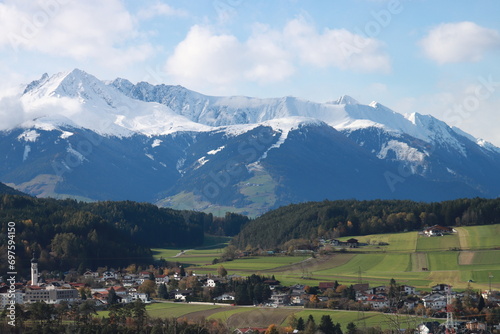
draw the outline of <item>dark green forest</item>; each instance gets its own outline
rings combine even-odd
[[[431,225],[458,226],[500,224],[500,199],[490,199],[474,198],[432,203],[417,202],[401,200],[380,200],[366,201],[348,200],[313,202],[289,205],[269,212],[247,224],[233,240],[233,244],[242,250],[248,247],[254,248],[271,249],[282,247],[284,243],[293,239],[306,239],[310,240],[320,237],[336,238],[336,237],[398,232],[418,230]]]
[[[19,195],[24,195],[28,196],[28,195],[21,192],[6,185],[2,183],[0,183],[0,194],[4,194]]]
[[[205,234],[234,236],[232,244],[241,249],[253,248],[270,249],[283,248],[285,243],[295,239],[313,240],[319,237],[331,238],[381,233],[389,233],[418,230],[431,225],[456,226],[500,224],[500,199],[459,199],[450,201],[431,203],[396,200],[379,200],[367,201],[347,200],[312,202],[289,205],[269,212],[254,220],[240,214],[228,213],[223,217],[215,217],[211,214],[192,211],[181,211],[158,207],[152,204],[128,201],[116,202],[111,201],[88,203],[71,200],[39,199],[27,196],[5,194],[0,196],[0,220],[6,223],[1,224],[0,247],[0,270],[5,271],[7,249],[8,221],[16,222],[15,240],[18,270],[27,270],[34,251],[42,269],[66,271],[71,268],[109,266],[119,267],[131,264],[153,263],[151,247],[169,247],[182,248],[199,246],[203,244]],[[6,192],[12,192],[11,188],[6,187]]]
[[[2,194],[0,198],[0,218],[2,222],[0,230],[0,271],[6,272],[7,257],[8,222],[15,222],[16,268],[23,276],[28,277],[29,262],[34,252],[43,270],[55,270],[66,271],[72,268],[94,268],[108,266],[119,267],[131,264],[149,264],[153,262],[151,247],[172,247],[179,248],[199,246],[203,244],[205,233],[224,235],[234,235],[238,233],[241,226],[248,221],[247,217],[229,213],[220,218],[208,214],[191,211],[181,211],[157,207],[153,204],[128,201],[116,202],[111,201],[90,203],[68,200],[44,199],[18,195]],[[11,193],[11,188],[5,187],[6,192]]]

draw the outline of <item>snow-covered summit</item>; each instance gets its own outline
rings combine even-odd
[[[330,102],[331,104],[344,105],[355,105],[360,103],[355,99],[350,96],[346,95],[344,95],[340,97],[335,101],[334,102]]]
[[[178,131],[205,131],[211,128],[193,122],[174,112],[167,106],[156,103],[148,103],[128,97],[115,88],[106,84],[95,77],[79,69],[68,72],[62,72],[49,77],[45,75],[27,86],[21,99],[25,112],[28,117],[23,126],[30,126],[47,128],[52,121],[54,128],[59,128],[64,125],[89,129],[101,134],[117,136],[129,136],[135,133],[150,135],[166,134]],[[65,120],[72,120],[66,123]]]
[[[52,76],[45,74],[25,87],[21,99],[26,117],[24,126],[54,127],[58,128],[64,125],[90,129],[102,134],[118,136],[129,136],[135,133],[145,134],[150,136],[171,133],[179,131],[208,131],[216,128],[232,133],[239,133],[244,129],[254,127],[259,124],[288,124],[295,118],[294,122],[301,122],[306,119],[325,123],[340,131],[350,132],[368,128],[378,128],[397,136],[407,135],[435,146],[445,146],[466,154],[458,136],[462,136],[483,147],[492,150],[493,145],[481,141],[453,130],[445,123],[431,116],[415,113],[404,116],[377,102],[366,105],[345,94],[333,102],[319,103],[289,96],[274,98],[258,98],[243,96],[232,96],[222,97],[205,95],[180,86],[166,85],[153,85],[146,82],[133,83],[126,79],[118,78],[112,81],[104,82],[78,68],[68,72],[59,73]]]

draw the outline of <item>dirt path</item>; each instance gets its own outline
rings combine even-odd
[[[470,249],[469,238],[470,237],[469,233],[465,228],[459,227],[457,228],[456,228],[459,239],[460,247],[462,250],[469,249]]]

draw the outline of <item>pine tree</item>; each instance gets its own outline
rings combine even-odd
[[[350,334],[355,334],[357,330],[357,329],[356,325],[352,322],[348,323],[348,324],[346,328],[347,328],[347,333]]]
[[[331,315],[323,315],[321,318],[320,325],[319,323],[318,329],[322,331],[325,334],[334,334],[335,327],[330,316]]]
[[[300,317],[297,321],[296,329],[300,331],[303,331],[305,329],[305,325],[304,321],[302,317]]]
[[[480,294],[477,308],[478,308],[479,311],[483,311],[482,310],[485,306],[485,302],[484,297]]]
[[[304,332],[306,334],[312,334],[316,333],[316,325],[313,317],[310,315],[307,321]]]
[[[107,299],[108,305],[113,305],[118,303],[118,296],[117,296],[115,291],[113,287],[112,286],[109,290]]]
[[[157,294],[159,298],[166,299],[168,299],[168,291],[166,286],[165,283],[163,283],[159,285]]]

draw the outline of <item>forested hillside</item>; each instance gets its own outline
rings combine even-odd
[[[40,199],[24,196],[0,194],[0,220],[5,223],[1,224],[0,247],[1,261],[0,270],[6,273],[7,237],[8,222],[15,222],[16,262],[18,271],[25,275],[33,252],[39,260],[40,267],[46,270],[61,270],[66,271],[71,268],[95,268],[99,266],[123,266],[133,263],[151,263],[152,259],[151,247],[189,247],[198,246],[203,243],[205,231],[223,235],[234,235],[238,233],[241,225],[248,221],[246,217],[228,213],[225,217],[217,218],[205,213],[189,211],[182,211],[160,208],[152,204],[127,201],[86,203],[73,200]]]
[[[359,201],[351,200],[311,202],[286,206],[269,212],[256,219],[245,226],[240,233],[234,238],[233,242],[238,248],[255,247],[270,249],[280,247],[286,242],[293,239],[313,239],[319,237],[334,237],[410,231],[437,224],[447,226],[461,226],[495,224],[500,223],[500,199],[488,199],[474,198],[432,203],[392,200]]]
[[[2,183],[0,183],[0,194],[20,195],[24,195],[28,196],[28,195],[21,192]]]

